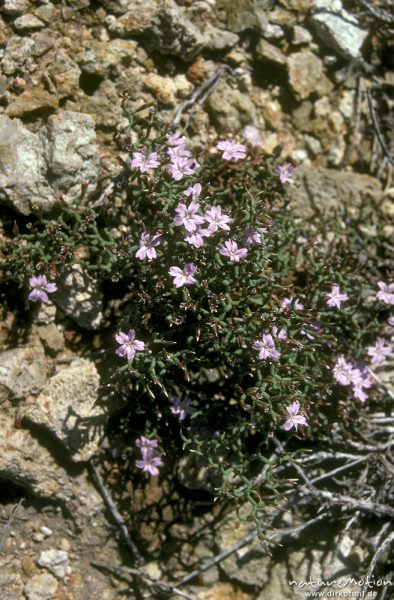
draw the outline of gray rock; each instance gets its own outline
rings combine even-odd
[[[24,588],[24,592],[26,596],[27,600],[49,600],[54,597],[57,590],[58,585],[57,581],[53,576],[48,573],[41,574],[35,575],[27,581]]]
[[[12,16],[21,14],[29,10],[31,4],[30,0],[3,0],[3,5],[1,10],[6,14]]]
[[[96,329],[100,326],[102,319],[102,308],[103,296],[96,281],[86,272],[82,268],[80,264],[76,264],[64,271],[58,282],[58,291],[53,296],[55,304],[61,308],[67,316],[74,320],[78,325],[87,329]]]
[[[37,17],[33,14],[29,13],[21,16],[14,20],[14,26],[17,31],[24,32],[37,30],[41,29],[45,27],[45,23],[44,23]]]
[[[43,567],[49,570],[56,578],[61,579],[66,575],[70,573],[70,568],[68,562],[68,554],[66,551],[53,549],[46,550],[41,552],[40,556],[37,562],[39,566]]]
[[[234,47],[238,43],[239,39],[238,35],[218,28],[209,23],[204,31],[204,36],[205,40],[204,45],[206,49],[211,50],[221,50]]]
[[[295,25],[293,28],[293,44],[295,45],[299,45],[308,44],[312,41],[312,37],[309,31],[303,27],[299,26],[300,25]]]
[[[239,33],[250,29],[262,32],[266,29],[268,22],[265,13],[270,4],[269,0],[217,0],[215,4],[215,8],[218,20],[224,24],[226,29],[234,33]]]
[[[255,106],[249,96],[241,92],[237,89],[234,89],[222,79],[207,100],[207,108],[214,125],[222,132],[236,131],[249,124],[257,121]]]
[[[134,8],[137,9],[139,8],[141,3],[137,1],[129,0],[101,0],[100,2],[108,12],[117,15],[122,15],[133,8],[134,3],[136,5]]]
[[[268,22],[264,29],[264,38],[270,40],[278,40],[283,38],[285,34],[283,28],[278,25],[274,24],[272,24]]]
[[[316,13],[312,15],[311,22],[316,32],[320,39],[339,54],[346,59],[358,59],[361,55],[361,48],[365,40],[368,35],[368,31],[363,30],[350,20],[350,14],[348,19],[347,14],[343,10],[341,15],[327,13],[327,12]]]
[[[304,49],[299,52],[291,54],[287,60],[290,85],[297,96],[301,99],[306,99],[311,94],[316,92],[321,95],[328,93],[333,87],[333,85],[324,73],[324,69],[322,61],[308,49]]]
[[[108,16],[106,21],[109,31],[117,36],[124,37],[131,35],[141,35],[146,33],[150,30],[153,18],[156,13],[157,9],[160,4],[160,0],[134,0],[132,5],[128,2],[128,8],[126,12],[116,19],[110,15]]]
[[[15,568],[5,568],[3,563],[0,572],[0,589],[3,596],[4,600],[19,600],[22,598],[23,590],[23,582],[22,578],[20,574],[15,572]],[[4,548],[3,550],[5,555]]]
[[[183,60],[188,61],[196,57],[204,45],[204,37],[197,27],[179,11],[179,7],[171,0],[164,0],[160,5],[152,20],[151,27],[151,38],[149,41],[149,45],[161,54],[180,57]]]
[[[93,118],[88,115],[65,111],[57,115],[49,117],[48,124],[36,134],[27,130],[19,120],[0,115],[0,200],[24,215],[29,215],[36,207],[48,211],[60,197],[65,203],[72,204],[80,199],[82,186],[86,184],[86,192],[87,196],[94,191],[98,173],[98,156]]]
[[[103,77],[116,74],[116,69],[127,67],[132,63],[135,58],[137,51],[137,42],[130,40],[115,39],[107,41],[93,40],[87,40],[75,54],[74,52],[74,58],[83,72]]]
[[[29,430],[15,427],[15,421],[17,414],[17,409],[10,406],[8,402],[4,402],[0,414],[0,426],[2,434],[0,438],[0,477],[11,481],[27,489],[30,493],[44,498],[55,499],[65,503],[73,502],[73,509],[78,518],[85,513],[97,510],[101,507],[101,499],[96,491],[89,481],[86,473],[75,467],[66,469],[59,465],[59,461],[53,457],[47,445],[41,445],[37,439],[30,434]]]
[[[96,405],[98,388],[100,379],[96,369],[93,363],[83,358],[75,361],[48,380],[47,384],[34,403],[27,405],[22,415],[30,421],[47,429],[66,447],[73,461],[86,461],[94,455],[98,448],[105,418],[104,410]]]
[[[47,126],[40,131],[45,146],[47,166],[52,188],[68,204],[72,204],[80,199],[82,186],[86,186],[84,191],[87,196],[95,190],[98,174],[98,167],[99,163],[94,120],[92,116],[86,114],[69,111],[64,111],[56,115],[49,117]]]
[[[66,96],[71,96],[75,94],[79,88],[79,82],[81,74],[81,70],[78,66],[64,51],[61,50],[56,53],[55,59],[49,63],[47,71],[48,75],[55,86],[58,95],[63,97]]]
[[[97,127],[117,127],[123,116],[120,95],[114,82],[108,79],[104,79],[100,84],[98,88],[93,95],[81,98],[78,103],[67,103],[66,107],[76,110],[80,107],[84,112],[90,114],[94,120]],[[130,85],[126,85],[126,89],[130,90]],[[139,89],[141,81],[138,81]],[[119,85],[119,81],[115,82]]]
[[[275,63],[281,65],[285,65],[287,60],[285,55],[280,48],[275,46],[264,39],[260,39],[256,47],[256,58],[262,62]]]
[[[38,394],[43,388],[47,379],[47,363],[42,345],[38,341],[30,346],[17,348],[5,351],[0,354],[0,386],[5,387],[11,396],[19,399],[31,394]]]
[[[35,43],[33,39],[27,37],[13,36],[8,40],[5,50],[3,58],[1,63],[2,69],[5,75],[13,75],[17,69],[20,69],[24,67],[28,69],[32,62],[32,52]]]

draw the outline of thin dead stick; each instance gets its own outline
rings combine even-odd
[[[379,546],[375,552],[371,561],[367,574],[367,581],[371,578],[374,570],[379,559],[382,554],[394,541],[394,531],[392,531],[383,541]],[[366,589],[366,585],[365,587],[364,589]]]
[[[96,567],[108,570],[120,574],[129,574],[138,577],[142,578],[161,589],[163,591],[171,594],[175,594],[180,596],[188,600],[194,600],[191,596],[180,590],[176,587],[170,584],[168,584],[140,570],[132,568],[113,565],[105,562],[99,561],[91,561],[91,564]]]
[[[309,488],[305,486],[301,486],[301,491],[307,495],[311,495],[317,498],[326,500],[334,504],[345,505],[349,505],[353,508],[366,512],[370,512],[376,515],[394,517],[394,509],[389,506],[378,503],[360,500],[356,499],[352,497],[340,494],[336,495],[330,492],[323,490],[318,490],[315,488]]]
[[[16,514],[21,505],[23,501],[23,498],[21,498],[17,505],[14,506],[0,534],[0,551],[2,551],[2,549],[8,536],[12,523],[14,520],[16,516]]]
[[[128,548],[138,561],[140,564],[144,564],[145,561],[131,537],[123,518],[117,509],[96,468],[92,461],[89,461],[89,465],[94,479],[104,500],[104,501],[117,524],[121,532],[125,542]]]
[[[372,95],[369,89],[366,90],[369,110],[371,117],[374,129],[381,147],[385,155],[392,166],[394,166],[394,159],[391,155],[384,140],[380,127],[376,114],[373,107]]]
[[[312,484],[314,484],[328,478],[331,478],[336,476],[340,473],[347,470],[352,468],[357,465],[365,461],[368,457],[361,457],[359,459],[341,466],[333,470],[316,477],[309,481]]]

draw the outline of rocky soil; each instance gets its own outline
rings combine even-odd
[[[177,108],[223,64],[229,65],[202,103],[194,103],[184,114],[195,146],[216,134],[237,134],[250,124],[261,129],[263,151],[278,154],[298,167],[299,185],[291,195],[298,214],[326,213],[343,206],[355,212],[372,198],[388,216],[394,214],[391,155],[394,151],[392,118],[394,75],[393,51],[394,14],[387,1],[371,3],[334,0],[67,0],[55,1],[3,0],[0,7],[0,220],[24,219],[57,206],[94,203],[110,179],[120,171],[115,131],[123,126],[122,99],[127,95],[133,108],[152,102],[168,122],[174,118]],[[77,266],[66,275],[55,306],[39,310],[22,329],[13,314],[3,311],[0,329],[0,491],[0,600],[102,600],[162,597],[150,580],[94,567],[91,560],[117,565],[132,565],[130,551],[94,479],[89,460],[99,461],[101,476],[133,535],[150,559],[141,569],[152,577],[178,580],[244,538],[251,531],[246,523],[239,524],[230,507],[215,505],[210,484],[186,461],[162,484],[129,478],[122,446],[108,436],[108,401],[103,400],[101,387],[105,363],[97,333],[104,320],[103,298],[90,275]],[[352,573],[365,559],[367,550],[346,533],[315,530],[312,542],[286,539],[286,552],[279,546],[270,558],[255,539],[190,582],[183,590],[198,600],[256,600],[304,598],[304,591],[289,587],[287,579],[325,578]],[[284,524],[295,525],[293,515],[286,515]],[[389,244],[394,227],[385,230]],[[112,201],[122,200],[119,191]]]

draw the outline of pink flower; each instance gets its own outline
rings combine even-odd
[[[393,348],[389,345],[385,346],[385,342],[384,338],[378,337],[376,342],[374,346],[368,347],[368,355],[372,357],[371,364],[376,365],[382,364],[385,360],[387,356],[393,352]]]
[[[280,352],[276,349],[274,340],[271,334],[262,334],[262,338],[261,341],[255,341],[252,345],[253,348],[259,352],[259,359],[264,360],[270,358],[277,361],[280,357]]]
[[[182,136],[181,132],[177,131],[175,131],[175,132],[167,134],[168,145],[173,146],[184,145],[184,144],[186,140],[185,136]]]
[[[388,322],[388,324],[392,327],[394,327],[394,317],[389,317]]]
[[[274,170],[279,176],[279,178],[282,184],[284,184],[288,183],[289,185],[293,185],[295,182],[295,169],[293,165],[289,163],[283,166],[276,166]]]
[[[252,227],[245,228],[243,242],[246,245],[250,245],[254,243],[260,245],[262,244],[261,233],[266,233],[268,229],[264,228],[261,228],[258,230]]]
[[[195,280],[194,275],[197,271],[197,267],[192,263],[187,263],[183,269],[183,270],[178,267],[173,266],[169,270],[169,274],[175,278],[173,282],[176,288],[180,288],[184,285],[193,285],[197,283],[196,278]]]
[[[179,421],[185,420],[187,417],[195,412],[195,409],[191,406],[191,402],[190,398],[186,398],[182,400],[178,397],[174,397],[170,400],[173,402],[173,406],[170,409],[172,414],[178,415]]]
[[[230,261],[235,262],[240,262],[240,259],[245,257],[248,251],[244,248],[238,248],[237,242],[229,240],[225,242],[224,246],[219,249],[219,253],[225,256],[229,256]]]
[[[387,304],[394,305],[394,283],[388,284],[388,285],[382,281],[379,281],[378,284],[377,284],[380,290],[376,295],[376,298],[381,301]]]
[[[367,367],[363,366],[353,368],[352,378],[353,394],[355,398],[364,403],[368,398],[367,394],[364,392],[363,388],[370,388],[372,385],[372,379],[369,372]]]
[[[217,143],[216,146],[219,150],[223,151],[222,158],[225,160],[237,160],[244,159],[246,155],[246,147],[245,145],[233,142],[230,140],[225,140]]]
[[[157,159],[157,153],[153,152],[147,156],[142,152],[133,152],[133,158],[131,161],[131,167],[138,168],[141,173],[146,172],[153,168],[160,166],[160,164]]]
[[[198,226],[205,222],[202,216],[196,214],[199,209],[200,205],[193,200],[187,207],[184,203],[179,203],[175,209],[178,214],[173,220],[176,226],[184,226],[189,233],[196,230]]]
[[[275,325],[272,329],[272,336],[281,340],[286,340],[287,338],[287,333],[285,328],[283,327],[279,330],[280,329],[276,326]]]
[[[302,330],[301,329],[301,334],[306,336],[309,340],[313,340],[324,330],[319,322],[312,322],[310,323],[305,323]]]
[[[261,146],[262,142],[262,139],[259,131],[256,127],[252,126],[248,126],[246,127],[245,127],[242,133],[244,138],[245,138],[252,147],[257,147]]]
[[[142,454],[154,453],[158,447],[158,440],[156,439],[149,439],[144,436],[140,436],[140,437],[136,439],[135,443],[138,448],[140,448]]]
[[[339,286],[333,286],[331,292],[325,294],[328,299],[327,301],[327,305],[331,308],[336,307],[336,308],[340,308],[341,302],[345,301],[349,299],[348,295],[345,293],[341,293],[340,290]]]
[[[197,183],[192,186],[191,186],[184,191],[183,194],[188,197],[191,195],[193,199],[197,198],[201,193],[202,189],[201,183]]]
[[[346,359],[342,356],[338,358],[333,369],[333,375],[335,380],[341,385],[347,386],[351,384],[353,380],[354,375],[353,370],[353,365],[345,360]]]
[[[199,225],[195,231],[189,232],[185,235],[184,240],[185,241],[196,248],[201,248],[204,244],[204,237],[209,237],[212,233],[207,229],[203,229]]]
[[[298,414],[300,409],[300,402],[297,400],[293,402],[293,403],[286,407],[289,416],[285,423],[284,422],[283,429],[288,432],[293,426],[297,432],[298,425],[307,425],[307,420],[305,416]]]
[[[147,256],[149,261],[157,257],[155,246],[158,246],[161,242],[161,236],[160,234],[152,236],[147,232],[143,232],[141,236],[139,244],[140,246],[135,256],[141,260],[144,260]]]
[[[220,228],[224,230],[229,231],[230,229],[227,223],[232,221],[229,216],[222,214],[222,210],[220,206],[213,206],[205,213],[204,217],[206,222],[209,223],[208,229],[211,233],[216,232]]]
[[[171,163],[167,165],[167,167],[171,174],[174,180],[178,181],[182,179],[186,175],[193,175],[199,166],[200,166],[198,162],[185,156],[174,156]]]
[[[31,289],[28,298],[31,301],[39,301],[45,303],[45,304],[49,302],[49,299],[47,293],[53,293],[57,291],[57,287],[55,283],[47,282],[47,279],[45,275],[40,275],[36,276],[29,277],[29,285]]]
[[[159,468],[157,467],[163,466],[163,462],[159,455],[147,454],[141,459],[135,461],[135,466],[140,469],[145,473],[149,473],[150,475],[155,477],[159,475]]]
[[[304,305],[297,299],[292,297],[286,297],[282,302],[282,307],[286,310],[291,310],[289,309],[298,310],[302,310],[304,309]]]
[[[116,350],[116,354],[123,357],[126,356],[129,361],[133,359],[137,351],[143,351],[145,347],[144,342],[135,339],[135,331],[131,329],[127,334],[120,332],[115,338],[120,347]]]

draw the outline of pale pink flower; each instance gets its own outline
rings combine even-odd
[[[202,188],[201,183],[197,183],[192,186],[188,187],[183,193],[184,195],[188,197],[191,195],[193,199],[197,198],[201,194]]]
[[[178,397],[173,397],[171,400],[173,405],[170,409],[172,414],[178,415],[179,421],[185,420],[188,416],[193,414],[196,409],[191,406],[191,398],[185,398],[182,400]]]
[[[259,352],[259,359],[263,360],[267,359],[278,360],[280,357],[280,352],[276,349],[274,340],[271,334],[262,334],[261,339],[256,341],[252,344],[252,347]]]
[[[202,228],[199,225],[195,231],[189,232],[185,235],[184,240],[189,244],[196,248],[201,248],[204,244],[204,237],[208,237],[212,234],[208,229]]]
[[[262,243],[261,234],[267,232],[267,228],[259,228],[259,230],[256,229],[252,227],[247,227],[244,232],[243,244],[247,245],[256,244],[261,245]]]
[[[389,317],[388,322],[389,325],[393,327],[394,327],[394,315],[393,317]]]
[[[328,299],[326,303],[331,308],[335,307],[339,309],[341,306],[341,302],[343,302],[349,299],[349,296],[345,293],[341,293],[340,290],[339,286],[333,286],[331,292],[325,294]]]
[[[48,282],[45,275],[39,275],[37,276],[33,276],[29,278],[29,286],[31,290],[28,297],[29,301],[39,301],[45,303],[45,304],[49,302],[49,299],[47,293],[53,293],[57,291],[57,287],[55,283]]]
[[[163,466],[163,462],[160,456],[151,454],[146,454],[143,458],[135,461],[135,466],[140,469],[145,473],[149,473],[150,475],[155,477],[159,475],[159,467]]]
[[[144,152],[133,152],[131,163],[131,167],[138,168],[142,174],[143,173],[148,171],[159,166],[161,165],[157,159],[158,156],[156,152],[153,152],[147,156],[146,156]]]
[[[214,206],[207,210],[204,216],[205,220],[208,224],[208,228],[211,233],[216,232],[220,228],[228,232],[230,229],[227,223],[231,222],[231,218],[221,212],[222,210],[221,206]]]
[[[219,253],[225,256],[229,257],[230,261],[235,262],[240,262],[240,260],[246,256],[248,252],[246,248],[238,248],[237,242],[229,240],[225,242],[224,246],[219,249]]]
[[[284,422],[283,429],[287,431],[294,427],[296,432],[299,425],[307,425],[307,420],[305,416],[298,414],[300,410],[300,402],[297,400],[286,407],[289,416],[285,423]]]
[[[185,285],[193,285],[197,283],[196,278],[195,280],[194,275],[197,271],[197,267],[192,263],[187,263],[183,269],[174,266],[169,269],[169,274],[175,278],[173,282],[176,288],[179,288]]]
[[[385,361],[387,356],[393,352],[393,348],[389,345],[385,346],[385,338],[378,337],[374,346],[368,347],[368,355],[372,357],[371,364],[373,365],[377,365],[381,364]]]
[[[217,143],[216,147],[223,152],[222,157],[225,160],[237,160],[244,159],[246,155],[246,146],[242,144],[236,143],[230,140],[225,140]]]
[[[387,304],[394,305],[394,282],[390,284],[386,284],[385,282],[381,281],[379,281],[377,285],[378,285],[380,291],[376,294],[376,298],[381,301]]]
[[[151,439],[147,438],[144,436],[140,436],[140,437],[136,439],[135,444],[138,448],[140,448],[142,454],[154,453],[158,447],[158,440],[156,439]]]
[[[169,146],[173,146],[184,145],[186,138],[178,131],[174,131],[176,132],[171,132],[167,134],[167,138]]]
[[[193,175],[200,166],[198,162],[193,159],[183,156],[173,157],[171,164],[166,165],[174,180],[178,181],[182,179],[186,175]]]
[[[288,183],[289,185],[293,185],[295,182],[295,169],[293,165],[289,163],[283,166],[276,166],[274,170],[279,176],[279,178],[282,184],[284,184]]]
[[[333,371],[333,375],[335,380],[341,385],[347,386],[351,384],[353,380],[354,375],[353,370],[353,365],[345,360],[344,356],[339,356],[334,366]]]
[[[252,147],[258,147],[262,145],[262,139],[259,131],[256,127],[252,126],[248,126],[246,127],[245,127],[242,133],[243,136]]]
[[[137,351],[143,351],[145,347],[144,342],[135,339],[135,331],[131,329],[127,334],[120,332],[115,338],[120,347],[116,350],[116,354],[123,357],[127,357],[129,361],[133,359]]]
[[[287,339],[287,335],[286,328],[282,327],[280,330],[277,326],[274,326],[272,329],[272,336],[281,340],[285,340]]]
[[[176,226],[184,226],[189,233],[196,230],[198,226],[204,223],[204,219],[201,215],[197,215],[200,205],[193,200],[188,206],[183,203],[179,203],[175,209],[178,214],[173,220]]]
[[[157,254],[155,248],[157,246],[161,243],[161,235],[159,234],[152,236],[147,232],[143,232],[140,239],[139,243],[140,247],[135,256],[141,260],[145,259],[146,257],[151,260],[157,257]]]
[[[282,303],[282,307],[286,310],[291,310],[289,309],[298,310],[302,310],[304,309],[304,305],[296,298],[291,297],[287,297],[283,299]]]

